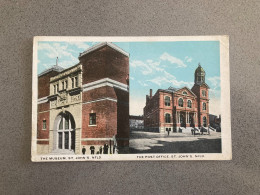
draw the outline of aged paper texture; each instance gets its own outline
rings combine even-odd
[[[136,160],[232,160],[231,139],[230,96],[229,61],[229,36],[189,36],[165,37],[35,37],[33,48],[32,117],[32,161],[44,162],[57,161],[113,161]]]

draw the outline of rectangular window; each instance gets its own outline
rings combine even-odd
[[[62,90],[64,90],[64,80],[62,83]]]
[[[43,120],[42,129],[46,130],[47,125],[46,124],[46,120]]]
[[[75,87],[78,87],[78,77],[75,77]]]
[[[89,118],[89,125],[96,125],[96,113],[90,113]]]
[[[72,88],[74,88],[74,78],[71,78],[72,82]]]
[[[66,79],[65,84],[66,90],[68,87],[68,81]]]
[[[57,84],[57,93],[59,90],[59,84]]]
[[[56,85],[54,85],[54,94],[56,94]]]

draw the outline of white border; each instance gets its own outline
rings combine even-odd
[[[232,160],[231,128],[230,96],[230,79],[229,56],[229,37],[225,35],[226,36],[181,36],[175,37],[171,36],[133,37],[61,37],[54,36],[50,37],[42,36],[44,37],[34,37],[33,54],[33,63],[32,92],[32,135],[31,160],[41,162],[66,161],[117,161],[156,160]],[[222,130],[221,134],[222,142],[222,153],[195,153],[189,154],[185,153],[155,154],[130,154],[108,155],[58,155],[36,155],[37,143],[37,96],[38,92],[37,85],[38,80],[37,69],[37,59],[38,41],[60,41],[75,42],[79,41],[103,42],[135,42],[156,41],[165,42],[172,41],[170,42],[185,41],[220,41],[220,66],[221,88],[221,122]],[[76,159],[77,156],[80,159]],[[149,157],[151,158],[144,158]]]

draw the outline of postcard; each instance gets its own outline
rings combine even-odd
[[[232,160],[230,101],[229,50],[229,36],[187,36],[127,37],[34,37],[33,50],[32,107],[32,135],[31,160],[36,162],[69,161],[109,161],[184,160]]]

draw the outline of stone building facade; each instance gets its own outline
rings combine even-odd
[[[113,153],[116,147],[122,153],[127,152],[129,144],[129,54],[114,44],[105,42],[96,45],[79,54],[79,63],[67,69],[63,69],[57,64],[38,75],[38,112],[37,135],[37,154],[81,154],[82,148],[86,147],[86,154],[90,154],[90,146],[95,146],[95,153],[106,144],[109,146],[109,152]]]
[[[191,127],[199,127],[203,126],[205,127],[209,125],[209,96],[208,92],[209,86],[205,82],[205,75],[207,75],[199,63],[199,67],[195,70],[194,79],[194,86],[190,89],[187,87],[185,87],[178,89],[171,87],[165,90],[163,89],[158,89],[154,96],[152,93],[152,89],[150,89],[150,95],[146,95],[146,104],[144,108],[144,126],[146,130],[156,132],[168,132],[166,131],[178,132],[180,128],[178,127],[183,127],[180,129],[188,129]]]

